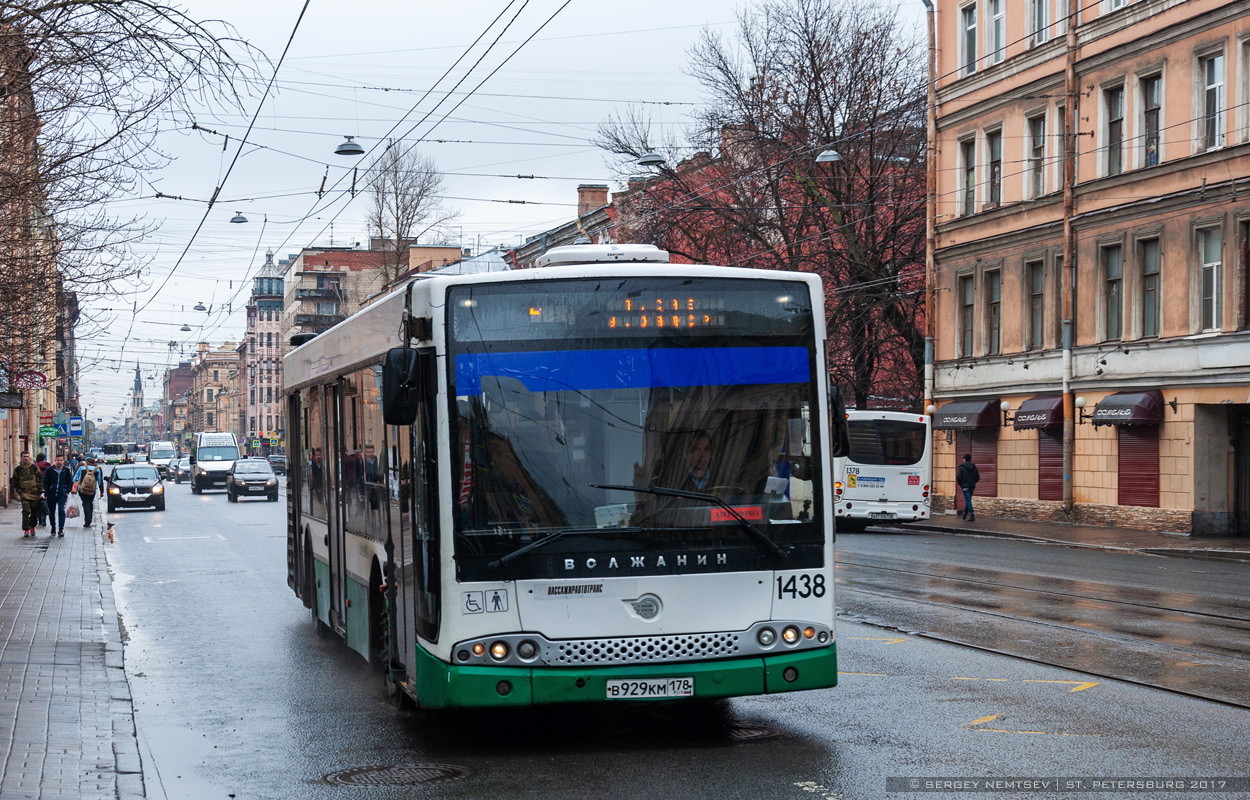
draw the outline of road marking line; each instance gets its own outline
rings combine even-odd
[[[1040,735],[1051,735],[1075,737],[1087,736],[1088,735],[1062,732],[1053,732],[1026,730],[1018,730],[1000,729],[982,728],[972,727],[1000,718],[1000,714],[994,714],[973,721],[967,724],[967,729],[976,732],[989,732],[1019,734]]]
[[[871,676],[888,676],[887,674],[877,673],[848,672],[839,671],[837,674],[840,675],[848,675]]]
[[[1057,683],[1075,685],[1069,692],[1075,692],[1090,688],[1099,685],[1099,682],[1068,681],[1064,680],[1051,680],[1029,679],[1025,679],[1025,682]]]
[[[846,638],[856,640],[865,640],[882,641],[888,644],[901,643],[909,640],[906,638],[870,637],[844,637]]]
[[[219,534],[215,534],[210,536],[184,536],[162,537],[156,537],[144,536],[143,538],[146,543],[152,543],[155,541],[173,541],[196,540],[211,540],[216,539],[226,541],[225,537]]]
[[[1001,715],[995,714],[978,719],[973,721],[969,723],[968,722],[969,726],[973,726],[997,719]]]

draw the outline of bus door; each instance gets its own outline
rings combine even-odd
[[[342,469],[342,445],[340,437],[343,402],[342,384],[337,382],[325,388],[326,452],[324,456],[326,488],[328,500],[326,512],[329,546],[330,596],[329,616],[331,627],[340,632],[345,630],[345,618],[344,611],[346,568],[345,559],[344,508]]]

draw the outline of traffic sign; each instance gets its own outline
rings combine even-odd
[[[59,422],[54,424],[56,435],[61,436],[68,436],[69,434],[67,422]]]
[[[69,418],[68,425],[69,436],[81,437],[83,434],[83,418],[80,416],[73,416]]]
[[[57,437],[58,433],[57,427],[52,425],[42,425],[39,430],[39,438],[53,438]]]

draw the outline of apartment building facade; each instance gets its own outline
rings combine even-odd
[[[222,393],[229,394],[233,375],[237,375],[237,359],[236,344],[230,341],[211,350],[208,342],[200,342],[192,362],[193,385],[188,400],[188,422],[190,427],[184,434],[183,446],[189,443],[191,434],[204,431],[231,431],[227,417],[228,406],[223,404]]]
[[[1245,0],[1084,0],[936,0],[936,38],[934,303],[935,499],[938,510],[961,507],[953,476],[957,460],[970,452],[984,477],[977,489],[978,512],[1132,526],[1189,533],[1250,535],[1250,290],[1246,274],[1250,215],[1250,3]]]
[[[253,289],[246,308],[247,315],[245,336],[239,347],[238,373],[241,377],[238,397],[239,421],[243,443],[250,453],[261,455],[281,451],[285,433],[281,394],[282,318],[284,299],[283,278],[269,251],[265,262],[253,280]]]

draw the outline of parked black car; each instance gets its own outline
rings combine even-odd
[[[163,482],[155,467],[149,464],[117,464],[107,479],[107,508],[110,513],[121,507],[148,506],[160,511],[165,510],[165,499]]]
[[[238,502],[240,497],[251,496],[263,496],[272,502],[278,502],[278,480],[268,462],[262,458],[250,458],[237,460],[228,474],[226,488],[229,502]]]
[[[287,467],[286,456],[283,454],[272,454],[268,456],[268,461],[275,474],[283,475],[287,475]]]

